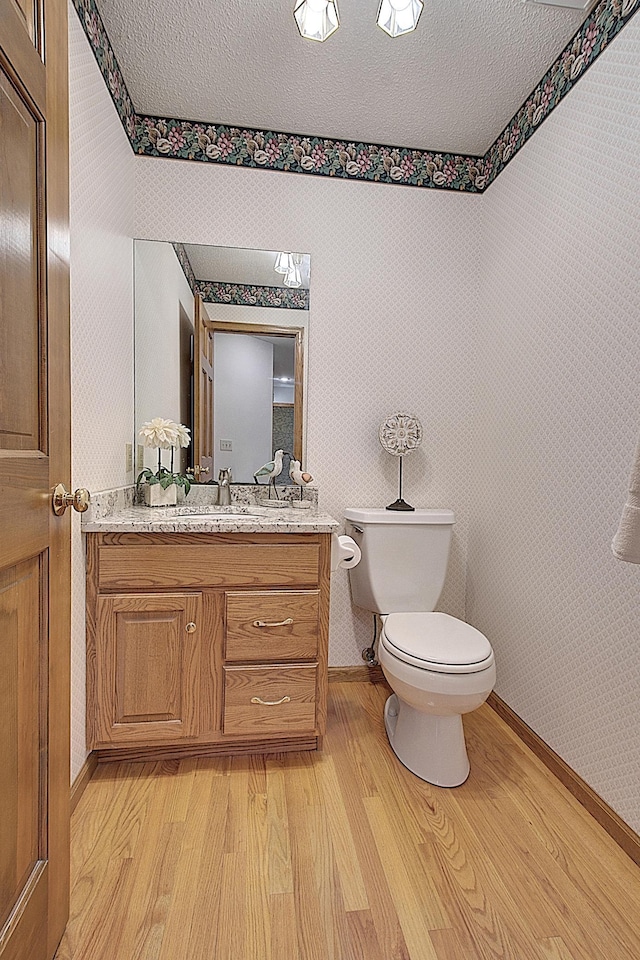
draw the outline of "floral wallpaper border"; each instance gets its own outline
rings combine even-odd
[[[274,286],[241,284],[197,279],[193,270],[184,244],[175,242],[172,245],[191,289],[194,295],[199,294],[205,302],[247,306],[266,307],[299,310],[309,310],[309,290]]]
[[[197,291],[205,302],[249,306],[279,308],[293,310],[309,310],[309,290],[292,288],[230,283],[214,281],[196,281]]]
[[[479,194],[488,187],[640,7],[640,0],[600,0],[566,47],[483,157],[469,156],[383,145],[344,141],[272,131],[263,131],[181,119],[156,117],[136,114],[122,74],[94,0],[72,0],[133,149],[139,155],[196,161],[351,180],[451,190]]]
[[[79,18],[125,131],[135,152],[136,128],[138,119],[121,70],[112,47],[99,11],[94,0],[72,0],[74,7]]]
[[[601,0],[586,19],[581,27],[483,157],[483,170],[486,189],[527,141],[595,61],[640,7],[640,0]]]
[[[238,128],[202,122],[137,115],[136,120],[136,135],[134,149],[139,155],[206,162],[344,179],[446,189],[478,193],[484,188],[481,158],[374,144],[343,141],[271,131]]]
[[[175,253],[184,273],[186,279],[195,297],[197,291],[196,289],[197,281],[185,247],[182,243],[174,242],[172,244]]]

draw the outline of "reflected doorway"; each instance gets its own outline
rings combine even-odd
[[[303,364],[303,328],[256,325],[212,320],[202,317],[208,356],[212,362],[212,480],[217,477],[220,469],[231,467],[233,483],[253,483],[256,471],[265,463],[271,460],[276,449],[285,449],[297,460],[302,460]],[[289,461],[285,460],[283,471],[277,479],[278,483],[289,483]]]

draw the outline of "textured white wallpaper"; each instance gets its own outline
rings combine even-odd
[[[133,170],[134,158],[73,7],[69,10],[70,30],[70,213],[71,241],[72,385],[72,485],[96,491],[131,484],[133,475],[125,473],[125,443],[131,441],[133,418],[133,293],[132,280]],[[85,569],[79,515],[73,517],[72,561],[72,777],[76,776],[85,758]]]
[[[482,198],[485,225],[482,258],[483,308],[477,343],[477,392],[467,611],[472,622],[490,637],[497,656],[497,693],[637,831],[640,826],[640,567],[614,560],[609,547],[618,523],[640,421],[640,230],[637,169],[640,152],[640,19],[632,21]]]
[[[399,188],[381,188],[273,173],[206,167],[193,163],[136,158],[136,232],[141,237],[267,249],[300,249],[311,254],[311,287],[307,440],[307,467],[319,484],[321,508],[341,519],[345,506],[382,506],[396,498],[397,461],[382,450],[377,439],[378,424],[389,414],[403,410],[417,415],[424,424],[425,443],[405,464],[405,498],[417,507],[450,506],[456,511],[455,543],[441,607],[448,612],[464,617],[465,563],[469,486],[468,455],[471,437],[472,336],[478,313],[478,250],[480,246],[481,198]],[[333,578],[329,661],[337,666],[362,663],[360,650],[370,642],[372,616],[351,606],[346,575],[339,571]]]

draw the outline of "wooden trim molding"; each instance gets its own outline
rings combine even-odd
[[[121,747],[106,749],[99,749],[95,751],[98,763],[122,762],[158,762],[175,759],[181,760],[188,759],[249,756],[258,754],[314,751],[320,748],[322,738],[317,736],[299,736],[295,737],[267,738],[257,739],[251,742],[231,742],[187,743],[162,745]]]
[[[329,682],[370,682],[374,683],[385,682],[384,675],[380,666],[371,667],[365,664],[361,665],[338,667],[329,667]]]
[[[634,862],[640,865],[640,836],[632,830],[618,814],[537,734],[493,691],[486,702],[494,710],[595,819]]]
[[[70,814],[72,815],[76,808],[82,796],[98,765],[97,751],[91,751],[87,757],[79,772],[75,778],[71,787],[70,796]]]
[[[80,798],[86,789],[89,782],[96,771],[98,764],[98,754],[93,749],[87,758],[80,768],[77,776],[71,785],[71,794],[69,803],[71,815],[80,802]]]

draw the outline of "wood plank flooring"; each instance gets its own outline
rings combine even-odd
[[[80,801],[72,819],[72,915],[56,960],[445,960],[637,960],[640,956],[640,870],[492,710],[485,706],[465,719],[472,773],[466,784],[450,791],[421,782],[401,766],[389,748],[382,723],[382,707],[388,691],[384,684],[331,683],[328,731],[323,752],[100,766]]]

